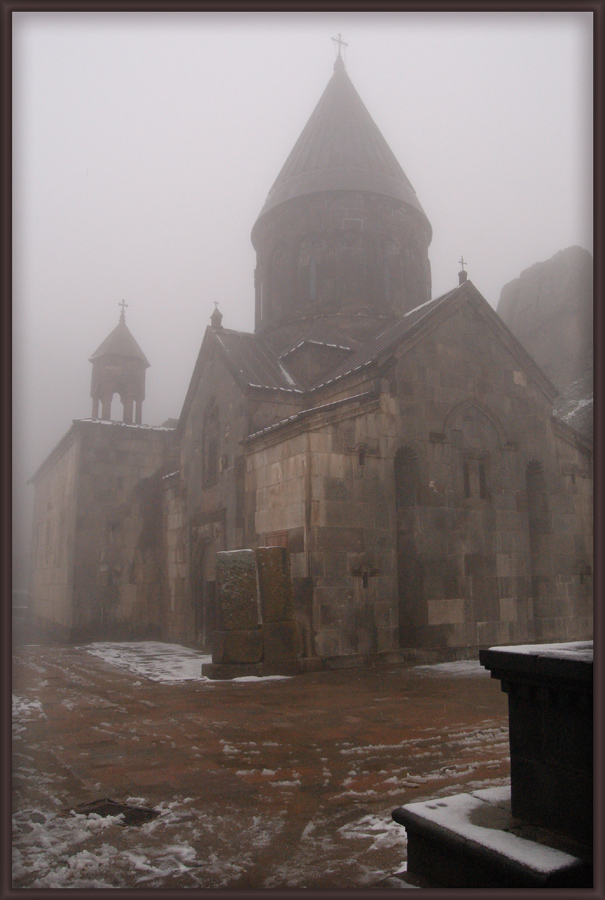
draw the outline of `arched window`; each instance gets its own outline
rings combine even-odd
[[[311,257],[309,261],[309,267],[308,269],[309,273],[308,290],[309,298],[312,302],[317,299],[317,288],[316,281],[317,271],[316,273],[317,266],[315,257]]]
[[[265,298],[268,302],[273,312],[276,308],[276,303],[278,308],[282,307],[288,304],[290,300],[291,290],[291,257],[290,252],[285,244],[278,244],[271,255],[270,270],[269,297]]]
[[[546,484],[542,463],[537,460],[532,460],[527,464],[526,473],[526,483],[528,516],[530,531],[530,537],[546,533],[549,529],[549,508]]]
[[[298,296],[299,302],[315,302],[318,298],[318,287],[324,256],[324,245],[321,239],[313,235],[309,235],[302,239],[298,248]]]
[[[407,446],[398,450],[395,457],[395,482],[396,508],[413,507],[419,505],[419,489],[420,483],[418,461],[415,451],[411,447]]]
[[[219,466],[219,409],[213,397],[207,405],[203,419],[202,442],[202,479],[204,486],[208,486],[216,482],[218,476]]]
[[[391,265],[388,258],[383,260],[383,274],[384,296],[384,300],[388,305],[391,301]]]

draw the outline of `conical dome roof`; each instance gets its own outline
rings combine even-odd
[[[426,219],[413,187],[363,103],[346,72],[342,58],[338,56],[334,68],[334,73],[318,103],[272,187],[260,215],[259,220],[274,207],[300,196],[326,191],[349,190],[373,192],[397,199],[414,208]]]
[[[137,359],[144,363],[145,367],[150,367],[150,364],[130,331],[126,325],[125,321],[124,314],[122,313],[118,324],[97,349],[90,358],[91,362],[100,357],[107,355],[117,356]]]

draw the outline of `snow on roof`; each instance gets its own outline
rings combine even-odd
[[[333,409],[356,400],[365,399],[375,395],[374,391],[365,392],[349,397],[342,398],[338,400],[314,407],[304,409],[292,415],[249,435],[247,441],[270,432],[290,422],[304,418],[318,412],[329,411]]]
[[[102,425],[108,425],[116,427],[120,427],[143,430],[162,431],[172,432],[175,431],[175,427],[161,426],[155,426],[140,424],[127,423],[120,421],[108,420],[93,418],[80,418],[73,421],[82,422],[90,422]]]

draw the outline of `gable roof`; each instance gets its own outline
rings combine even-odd
[[[289,391],[302,392],[301,386],[285,366],[273,353],[260,336],[254,334],[224,329],[213,331],[214,339],[223,350],[228,365],[238,380],[246,386]]]
[[[242,389],[255,388],[298,394],[304,393],[302,386],[270,349],[261,336],[229,329],[207,327],[186,395],[177,428],[180,431],[187,416],[204,367],[205,361],[211,347],[215,347],[221,355],[228,369]]]
[[[455,289],[437,298],[434,298],[409,311],[383,331],[335,369],[330,372],[325,382],[327,384],[377,361],[382,357],[389,355],[409,333],[414,332],[415,326],[425,321],[434,310],[459,290]],[[323,386],[318,384],[313,390]]]
[[[429,229],[430,225],[410,182],[355,89],[340,57],[335,62],[333,75],[274,183],[259,216],[259,220],[273,208],[296,197],[325,191],[346,190],[365,191],[389,196],[405,203],[423,216]]]
[[[119,356],[136,359],[142,362],[146,367],[150,367],[150,364],[130,331],[126,325],[122,314],[119,323],[101,344],[88,360],[92,362],[96,359],[106,355]]]
[[[337,367],[329,372],[323,383],[311,389],[316,390],[341,378],[372,364],[380,364],[406,343],[412,344],[426,332],[436,326],[448,315],[465,302],[470,302],[479,313],[484,316],[507,348],[552,403],[559,392],[521,344],[471,282],[467,281],[439,297],[429,300],[410,311]]]

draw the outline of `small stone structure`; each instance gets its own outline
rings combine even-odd
[[[300,628],[294,617],[293,592],[288,549],[282,547],[261,547],[255,551],[248,549],[218,552],[216,561],[217,604],[216,629],[213,634],[212,663],[203,665],[202,673],[212,678],[223,679],[246,675],[297,674],[303,671],[302,658],[303,648]]]
[[[593,642],[576,642],[571,644],[537,645],[483,650],[480,655],[481,662],[501,684],[502,690],[508,694],[511,768],[511,813],[534,825],[550,829],[587,845],[593,843]]]
[[[498,647],[480,651],[480,661],[501,683],[509,698],[509,732],[511,755],[511,787],[492,788],[407,805],[393,811],[393,819],[406,828],[408,840],[408,874],[419,887],[496,888],[592,888],[593,799],[592,794],[592,706],[593,650],[591,641],[563,644]]]

